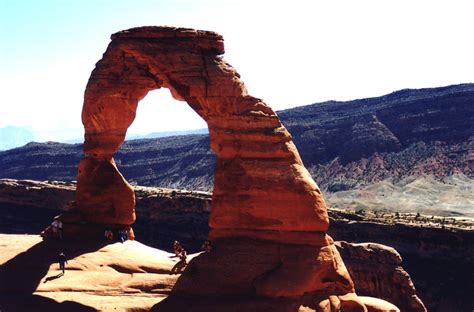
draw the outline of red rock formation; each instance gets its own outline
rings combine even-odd
[[[328,216],[321,192],[305,168],[288,132],[272,109],[259,99],[249,96],[237,72],[219,56],[224,53],[223,38],[216,33],[189,29],[164,27],[141,27],[112,34],[112,42],[92,73],[86,89],[82,117],[85,129],[84,158],[79,165],[77,195],[77,209],[87,223],[127,226],[135,221],[133,190],[119,172],[112,157],[124,139],[127,129],[134,120],[138,102],[151,90],[166,87],[175,99],[186,101],[208,124],[212,148],[217,156],[212,208],[209,225],[215,248],[213,252],[197,258],[176,285],[173,298],[177,296],[193,297],[224,296],[258,298],[272,302],[278,298],[289,298],[297,305],[310,294],[309,306],[314,306],[319,311],[331,311],[343,308],[347,311],[366,311],[365,305],[355,295],[352,281],[332,240],[326,233],[328,226]],[[210,310],[223,311],[232,302]],[[191,309],[201,310],[196,300]],[[166,310],[166,303],[157,309]]]
[[[137,105],[149,90],[165,87],[169,89],[174,98],[185,101],[208,123],[211,139],[211,147],[218,156],[213,199],[215,212],[211,217],[210,225],[217,230],[241,229],[266,230],[325,231],[329,225],[321,193],[304,167],[289,134],[273,111],[259,99],[249,96],[237,72],[218,55],[224,53],[222,37],[213,32],[157,27],[143,27],[113,34],[111,44],[91,75],[86,91],[82,117],[85,129],[84,159],[79,167],[77,200],[79,209],[84,213],[87,221],[103,223],[115,218],[116,223],[131,224],[134,220],[132,193],[130,186],[125,183],[113,163],[112,156],[124,139],[126,131],[134,119]]]
[[[365,295],[376,296],[397,304],[401,311],[426,312],[427,310],[423,303],[418,297],[413,283],[409,275],[401,266],[402,258],[395,249],[381,244],[371,243],[362,243],[356,244],[343,241],[336,241],[336,245],[341,254],[354,281],[355,286],[361,294]]]

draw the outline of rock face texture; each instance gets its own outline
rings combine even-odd
[[[74,200],[74,195],[76,188],[76,183],[52,181],[43,181],[4,179],[0,179],[0,203],[25,207],[33,207],[44,208],[54,210],[63,210],[68,204]]]
[[[474,287],[472,269],[474,262],[474,232],[471,220],[470,227],[448,228],[443,228],[439,225],[431,226],[427,224],[423,226],[399,223],[385,224],[352,218],[346,214],[342,215],[338,212],[332,211],[331,220],[330,235],[336,239],[353,242],[375,242],[393,247],[402,255],[404,266],[415,283],[418,294],[425,304],[429,311],[439,312],[452,310],[459,311],[471,311],[474,307],[474,299],[470,294],[474,292]],[[351,273],[351,266],[356,265],[352,271],[365,270],[357,266],[363,262],[358,260],[352,261],[347,256],[347,252],[340,251]],[[361,283],[357,284],[357,274],[352,276],[357,288],[358,284],[363,294],[366,290]],[[395,302],[397,306],[402,304]]]
[[[376,152],[380,154],[400,151],[415,143],[445,142],[449,144],[467,142],[471,140],[473,135],[474,110],[473,106],[474,96],[474,83],[414,90],[407,89],[398,91],[379,97],[369,98],[345,102],[331,101],[299,107],[279,112],[280,118],[295,137],[295,141],[305,162],[315,164],[329,162],[338,157],[343,164],[372,156]],[[313,141],[317,138],[318,142]]]
[[[26,180],[0,179],[0,214],[3,216],[0,219],[0,233],[16,233],[20,234],[29,233],[39,233],[43,229],[45,225],[50,223],[53,218],[63,212],[66,207],[74,200],[76,187],[75,183],[51,181],[45,182]]]
[[[214,33],[184,29],[146,27],[115,33],[107,50],[93,72],[86,89],[82,118],[85,129],[84,157],[79,166],[77,204],[87,221],[108,223],[131,224],[135,221],[133,193],[118,171],[112,157],[123,141],[127,129],[133,121],[138,103],[150,90],[167,87],[175,99],[186,101],[208,124],[211,140],[210,144],[217,156],[213,202],[214,208],[210,223],[214,230],[255,230],[326,231],[328,222],[325,206],[319,190],[304,167],[289,134],[273,111],[259,99],[249,96],[236,71],[219,56],[224,53],[223,38]],[[287,208],[289,201],[292,205],[291,213]]]
[[[339,241],[335,243],[343,258],[353,279],[356,288],[361,295],[367,295],[385,299],[390,302],[394,302],[403,311],[412,311],[427,312],[426,308],[423,303],[418,297],[414,286],[408,273],[401,267],[402,259],[398,252],[393,248],[383,245],[375,243],[365,243],[353,244],[343,241]]]
[[[163,87],[168,88],[175,99],[185,101],[208,123],[211,147],[217,156],[209,236],[214,244],[214,251],[195,260],[177,283],[169,301],[155,308],[162,311],[175,310],[176,297],[226,297],[253,298],[249,304],[255,306],[259,298],[273,305],[275,299],[288,298],[291,304],[281,311],[289,311],[300,305],[314,307],[319,311],[330,311],[342,308],[348,311],[367,311],[365,305],[357,297],[350,277],[331,238],[327,236],[328,216],[322,194],[304,166],[290,135],[272,109],[259,99],[249,96],[237,72],[219,56],[224,53],[223,38],[216,33],[189,29],[162,27],[141,27],[112,34],[112,42],[92,73],[86,89],[82,117],[85,129],[84,158],[78,166],[77,210],[85,223],[128,226],[135,221],[135,199],[133,190],[117,169],[113,156],[124,140],[127,129],[134,119],[138,102],[151,90]],[[236,303],[228,300],[213,308],[200,305],[197,298],[188,311],[221,311]]]

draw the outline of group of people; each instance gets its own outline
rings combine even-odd
[[[129,239],[129,234],[127,229],[126,228],[122,228],[117,231],[114,232],[114,231],[110,229],[106,229],[104,233],[105,238],[109,241],[113,241],[115,238],[123,243],[127,240]],[[51,232],[52,232],[52,236],[58,238],[62,239],[63,237],[63,223],[59,218],[59,216],[56,216],[50,226]]]
[[[175,256],[176,257],[180,259],[172,269],[170,274],[178,273],[182,272],[186,266],[187,264],[187,252],[179,241],[175,240],[173,243],[173,248]],[[201,247],[201,250],[205,252],[211,252],[213,248],[210,240],[206,240]]]
[[[173,249],[176,257],[180,258],[180,260],[184,261],[186,264],[187,254],[187,253],[183,246],[182,247],[181,243],[175,240],[173,244]]]
[[[179,241],[175,240],[173,243],[173,248],[175,256],[181,260],[173,267],[171,273],[179,273],[183,271],[187,264],[187,252]],[[67,259],[65,253],[61,252],[58,257],[59,267],[63,274],[65,273],[65,266],[67,263]],[[211,252],[213,248],[210,240],[206,240],[201,247],[202,252]],[[128,239],[128,234],[126,229],[119,229],[118,234],[119,238],[123,244],[123,242]],[[112,230],[106,229],[104,234],[107,240],[114,240],[114,234]]]
[[[186,250],[184,248],[179,241],[175,240],[173,244],[173,249],[176,257],[180,258],[182,260],[186,260],[187,254]],[[212,250],[212,245],[210,240],[205,240],[201,247],[201,250],[205,252],[211,252]]]
[[[128,232],[127,230],[122,228],[118,230],[117,235],[118,240],[120,240],[122,244],[123,243],[127,240],[128,240]],[[106,229],[104,233],[105,238],[109,241],[113,241],[114,239],[114,233],[112,230],[108,229]]]

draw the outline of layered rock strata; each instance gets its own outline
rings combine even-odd
[[[363,301],[356,296],[352,281],[332,240],[326,233],[328,226],[328,215],[322,194],[304,166],[290,135],[272,109],[261,100],[249,95],[238,73],[219,56],[224,53],[223,38],[216,33],[189,29],[165,27],[141,27],[112,34],[112,42],[92,73],[86,89],[82,117],[85,129],[84,158],[79,164],[76,202],[82,223],[127,226],[135,221],[135,199],[132,187],[127,183],[116,167],[113,156],[124,140],[127,129],[134,120],[138,102],[151,90],[163,87],[168,88],[175,99],[185,101],[208,123],[211,146],[217,157],[209,235],[214,244],[213,252],[197,258],[177,283],[170,300],[155,308],[162,311],[175,310],[173,297],[195,298],[189,311],[221,311],[235,304],[235,300],[225,301],[218,307],[213,308],[201,306],[199,298],[213,297],[224,298],[249,298],[249,304],[258,310],[256,302],[264,301],[274,306],[277,299],[286,298],[292,303],[281,311],[289,311],[300,305],[323,311],[367,311]]]
[[[454,310],[459,311],[471,311],[474,307],[474,299],[470,294],[474,292],[473,274],[471,273],[474,262],[474,233],[472,219],[463,224],[459,218],[455,226],[432,223],[409,224],[401,219],[394,223],[383,223],[371,221],[363,218],[338,211],[332,210],[331,219],[330,235],[339,240],[354,242],[375,242],[393,247],[402,255],[404,268],[410,273],[411,278],[415,283],[417,292],[425,304],[428,310],[438,312]],[[364,261],[359,260],[351,261],[350,256],[358,253],[350,253],[349,258],[346,252],[340,251],[350,273],[352,265],[355,271],[365,271],[357,265],[363,265]],[[358,283],[357,278],[363,274],[351,275],[357,288],[363,293],[368,290],[363,285],[368,283]],[[402,307],[403,303],[393,302]],[[391,275],[385,275],[385,280]]]
[[[70,204],[74,200],[74,196],[76,189],[76,184],[69,182],[47,181],[21,180],[9,179],[0,179],[0,203],[26,207],[35,207],[56,210],[62,210]]]

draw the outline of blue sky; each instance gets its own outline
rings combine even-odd
[[[370,0],[320,1],[316,0],[270,1],[242,0],[238,1],[120,0],[0,0],[0,82],[2,93],[0,127],[11,125],[29,127],[35,131],[38,140],[65,140],[83,136],[80,118],[84,89],[91,72],[107,46],[111,34],[122,29],[146,25],[172,25],[217,31],[224,35],[226,48],[225,58],[241,75],[251,95],[262,98],[276,110],[328,100],[344,100],[381,95],[402,88],[432,87],[474,81],[474,46],[472,38],[474,4],[470,1],[390,1]],[[140,104],[136,121],[128,132],[143,133],[205,127],[205,123],[184,103],[172,100],[167,90],[152,91]]]

